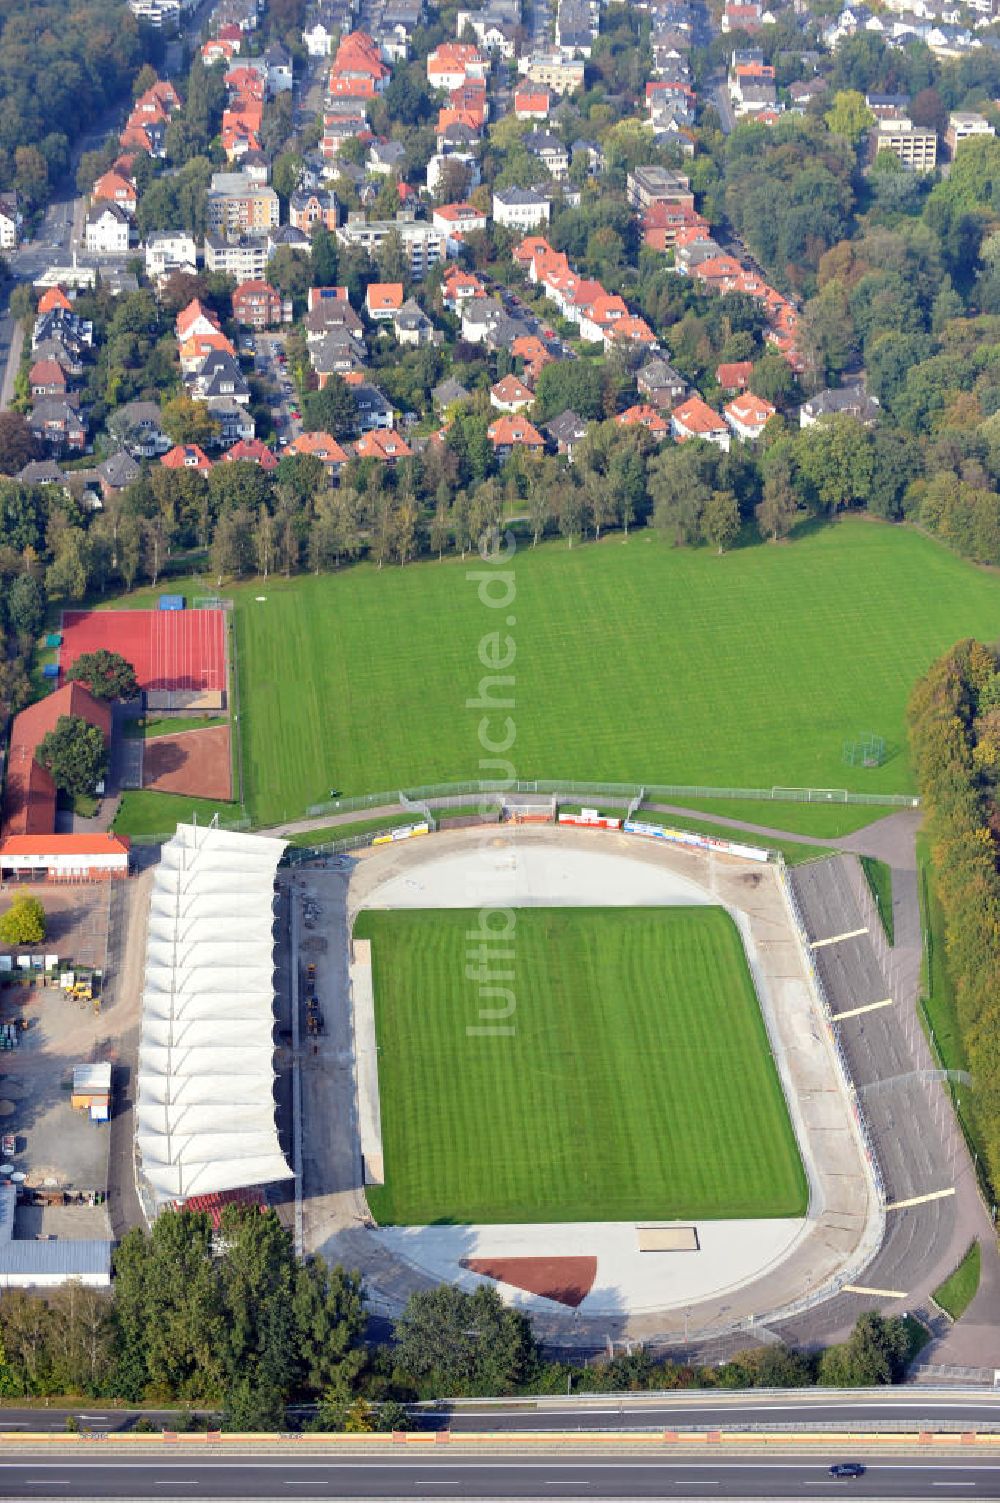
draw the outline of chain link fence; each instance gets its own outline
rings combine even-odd
[[[519,779],[505,781],[474,780],[411,787],[405,790],[405,798],[415,803],[438,798],[531,793],[571,797],[605,797],[628,803],[637,798],[648,803],[661,799],[682,799],[686,798],[852,805],[892,808],[919,808],[919,798],[905,794],[860,792],[844,788],[836,789],[774,785],[767,788],[701,785],[644,784],[542,779]],[[351,797],[336,797],[307,807],[306,814],[310,818],[398,805],[402,801],[399,789]]]

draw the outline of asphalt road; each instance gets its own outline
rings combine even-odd
[[[739,1456],[701,1460],[632,1455],[591,1457],[561,1451],[558,1455],[454,1457],[298,1458],[256,1455],[207,1461],[200,1458],[57,1459],[50,1456],[0,1461],[0,1498],[350,1498],[493,1499],[534,1498],[736,1498],[799,1499],[846,1492],[850,1497],[907,1499],[946,1496],[996,1498],[1000,1492],[1000,1463],[990,1461],[906,1458],[873,1461],[862,1452],[815,1459]],[[868,1468],[860,1479],[834,1479],[828,1473],[831,1460],[860,1460]]]
[[[721,1430],[828,1426],[846,1430],[860,1427],[879,1428],[1000,1431],[1000,1392],[947,1393],[899,1387],[878,1395],[813,1392],[760,1395],[679,1393],[673,1396],[601,1395],[593,1398],[471,1404],[413,1410],[421,1428],[448,1429],[455,1433],[559,1431],[563,1432],[683,1429],[717,1429]],[[62,1432],[70,1412],[90,1431],[111,1432],[131,1429],[140,1412],[84,1406],[76,1410],[0,1407],[0,1442],[3,1432],[30,1431]],[[176,1419],[176,1410],[148,1410],[144,1412],[166,1428]]]

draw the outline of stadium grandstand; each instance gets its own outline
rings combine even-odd
[[[164,847],[154,877],[149,917],[138,1073],[137,1138],[143,1178],[156,1206],[289,1179],[292,1174],[279,1144],[274,1101],[274,876],[286,842],[182,823]]]

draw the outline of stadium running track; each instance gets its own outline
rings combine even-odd
[[[103,648],[121,653],[134,667],[141,690],[150,691],[226,691],[226,658],[225,613],[218,609],[195,609],[178,611],[141,610],[64,612],[62,623],[63,640],[59,661],[64,675],[80,655]]]

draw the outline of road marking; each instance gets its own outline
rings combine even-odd
[[[907,1294],[901,1291],[854,1285],[849,1284],[842,1287],[842,1292],[878,1297],[902,1299],[907,1298]]]
[[[810,947],[813,950],[837,943],[852,938],[864,935],[869,932],[867,926],[850,931],[846,931],[842,933],[819,940],[811,942]]]
[[[956,1486],[967,1487],[972,1487],[977,1485],[974,1481],[932,1481],[931,1485],[941,1487],[952,1487]]]
[[[954,1196],[956,1191],[954,1186],[946,1189],[898,1201],[885,1204],[884,1209],[888,1211],[912,1207]]]
[[[851,1018],[893,1005],[894,998],[890,997],[879,1001],[867,1004],[831,1015],[834,1022]]]

